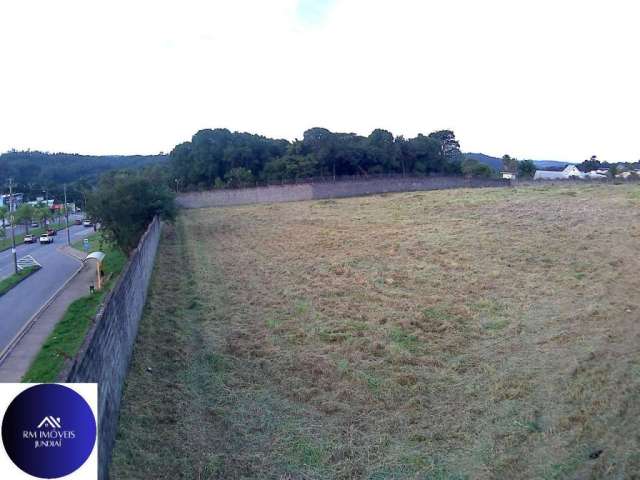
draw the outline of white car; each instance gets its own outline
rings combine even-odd
[[[48,244],[53,243],[54,239],[54,237],[49,235],[45,233],[46,234],[42,234],[39,239],[40,244]]]
[[[91,220],[87,219],[85,219],[84,221],[83,219],[82,225],[85,227],[91,227],[92,225],[92,224]]]

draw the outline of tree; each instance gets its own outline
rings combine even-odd
[[[508,155],[504,155],[502,158],[502,169],[505,173],[506,172],[516,173],[518,168],[518,162],[516,158],[513,158]]]
[[[409,160],[408,155],[408,143],[402,134],[395,138],[394,147],[394,157],[395,161],[399,163],[401,172],[404,177],[407,172],[407,164]]]
[[[15,223],[23,223],[25,226],[25,231],[28,235],[29,232],[29,228],[35,216],[35,211],[34,207],[28,204],[24,203],[19,206],[15,212]]]
[[[167,162],[168,156],[164,155],[135,156],[94,156],[64,153],[53,153],[34,151],[13,151],[0,154],[0,184],[8,177],[13,177],[16,187],[25,193],[35,193],[36,187],[39,194],[43,187],[50,191],[57,191],[63,183],[70,183],[82,179],[87,179],[90,183],[95,184],[100,174],[111,169],[137,168],[150,164]]]
[[[376,171],[377,173],[392,172],[400,170],[399,160],[396,155],[397,151],[394,144],[395,142],[393,134],[387,130],[379,129],[375,129],[366,140],[367,148],[367,156],[368,160],[367,171]]]
[[[45,204],[38,206],[34,208],[34,218],[36,219],[44,225],[47,225],[48,221],[52,216],[50,209]]]
[[[336,174],[336,157],[334,152],[335,148],[335,141],[334,134],[327,129],[323,128],[315,127],[304,132],[302,142],[304,153],[311,153],[317,158],[320,169],[323,175],[327,174],[332,175],[335,180]]]
[[[318,163],[316,157],[311,154],[305,155],[291,154],[286,155],[272,160],[265,165],[264,172],[264,176],[266,180],[276,181],[291,180],[306,178],[316,175],[318,168]]]
[[[175,214],[174,194],[166,184],[158,184],[146,177],[142,173],[124,172],[112,172],[102,176],[96,189],[89,193],[87,197],[87,211],[93,220],[100,223],[104,238],[118,245],[122,250],[128,253],[134,249],[138,243],[140,237],[155,215],[160,215],[163,219],[172,220]]]
[[[8,208],[4,206],[0,206],[0,218],[2,229],[3,233],[4,232],[6,227],[5,228],[6,219],[8,215]]]
[[[598,169],[602,168],[602,163],[598,160],[596,155],[592,155],[589,159],[582,162],[582,163],[576,166],[583,172],[587,172]]]
[[[413,173],[425,174],[442,172],[447,158],[443,155],[443,147],[441,141],[432,135],[426,136],[419,134],[414,138],[409,140],[409,156],[412,160],[412,164],[410,170]]]
[[[429,134],[429,137],[439,142],[441,154],[444,159],[448,161],[459,160],[461,155],[460,145],[453,131],[449,130],[441,130]]]
[[[225,175],[225,180],[228,187],[235,188],[241,188],[255,185],[255,181],[252,174],[250,170],[242,167],[235,167],[228,171]]]
[[[226,174],[234,168],[242,168],[249,171],[255,179],[259,177],[265,165],[272,159],[284,155],[290,145],[286,140],[277,140],[247,133],[231,132],[226,129],[205,129],[197,132],[192,138],[191,142],[185,142],[175,147],[170,155],[170,165],[174,178],[180,179],[180,184],[188,188],[211,188],[215,183],[216,179],[224,179]]]
[[[463,160],[461,164],[461,168],[462,174],[468,177],[472,177],[489,178],[493,175],[493,171],[488,165],[481,163],[476,160],[467,158]]]
[[[219,188],[224,185],[233,188],[254,180],[283,180],[317,176],[367,175],[376,173],[429,174],[435,173],[461,175],[463,156],[460,151],[460,145],[452,130],[443,130],[409,139],[400,136],[396,138],[387,130],[375,129],[367,137],[351,133],[333,132],[325,128],[315,127],[304,132],[303,139],[290,142],[247,133],[233,132],[226,129],[207,129],[198,131],[190,141],[177,145],[170,154],[170,177],[172,182],[179,181],[181,186],[187,189],[198,189]]]
[[[534,162],[530,160],[524,160],[518,162],[517,171],[517,177],[524,179],[528,179],[533,178],[537,169]]]

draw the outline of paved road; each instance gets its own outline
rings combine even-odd
[[[44,263],[39,259],[42,257],[46,259],[49,255],[50,250],[56,250],[48,247],[54,247],[66,244],[66,229],[58,232],[56,236],[53,244],[47,245],[41,245],[37,242],[32,244],[17,244],[17,257],[18,259],[27,255],[32,255],[40,263],[44,266]],[[0,252],[0,280],[13,274],[14,270],[12,259],[11,248]],[[71,225],[70,230],[72,243],[83,237],[93,233],[93,228]]]
[[[15,235],[21,235],[25,233],[25,227],[22,223],[13,227],[5,227],[7,236],[7,238],[11,239],[11,230],[15,227]],[[82,219],[84,218],[83,214],[69,214],[69,220],[71,225],[76,218]],[[50,223],[58,219],[57,217],[50,219]],[[64,218],[62,218],[62,223],[64,223]],[[30,231],[33,229],[30,227]]]
[[[0,298],[0,352],[4,349],[22,327],[71,276],[81,265],[79,261],[58,251],[57,247],[66,244],[66,230],[61,230],[56,237],[54,243],[49,245],[31,244],[17,246],[18,259],[26,255],[31,255],[42,265],[42,269],[29,277]],[[11,250],[0,252],[0,279],[13,273]],[[72,243],[93,233],[93,229],[80,226],[72,226],[70,230]]]

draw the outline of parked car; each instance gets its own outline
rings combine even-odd
[[[75,219],[75,222],[74,220],[75,225],[82,225],[82,220],[80,219]]]
[[[34,243],[35,239],[33,235],[29,234],[27,234],[24,236],[23,243],[28,244]]]
[[[45,233],[46,234],[42,234],[39,239],[40,244],[48,244],[53,243],[54,239],[53,236],[51,236]]]
[[[87,219],[85,219],[84,221],[83,219],[82,225],[85,227],[91,227],[92,225],[92,224],[91,220]]]
[[[53,236],[57,235],[57,230],[49,228],[46,232],[48,236]]]
[[[32,228],[36,228],[40,225],[36,222],[32,222],[31,225]]]

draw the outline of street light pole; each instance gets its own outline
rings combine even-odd
[[[45,209],[46,211],[49,207],[48,200],[48,191],[46,188],[42,190],[45,194]],[[45,218],[43,220],[44,224],[44,228],[46,228],[47,224],[47,220],[46,215]]]
[[[67,195],[66,182],[64,185],[64,205],[66,222],[67,240],[68,246],[71,246],[70,238],[69,221],[69,217],[67,201]]]
[[[9,177],[9,187],[10,191],[9,196],[9,207],[12,229],[12,255],[14,267],[14,274],[18,274],[17,260],[17,256],[15,238],[15,215],[11,212],[16,210],[13,204],[12,189],[12,183],[13,179]]]

